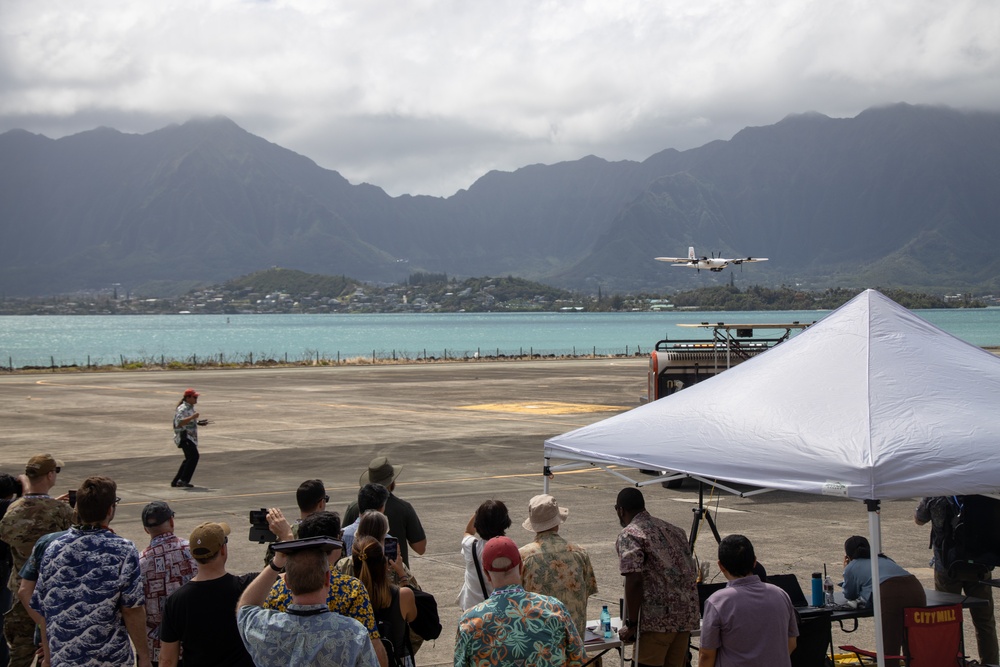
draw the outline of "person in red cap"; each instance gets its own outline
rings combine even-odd
[[[494,590],[488,599],[465,612],[460,619],[454,657],[454,666],[492,664],[523,664],[538,667],[583,666],[585,658],[582,639],[567,608],[556,598],[525,591],[521,584],[522,562],[517,546],[509,537],[495,537],[486,543],[482,556],[482,567]]]
[[[183,452],[185,457],[171,483],[172,487],[193,488],[191,481],[199,459],[197,426],[208,424],[207,420],[199,419],[200,415],[195,408],[200,394],[193,389],[189,388],[185,391],[181,400],[177,405],[173,422],[174,434],[174,442]]]

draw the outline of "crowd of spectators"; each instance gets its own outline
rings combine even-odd
[[[187,539],[175,534],[175,512],[165,500],[150,501],[141,511],[141,521],[150,543],[141,550],[111,529],[120,501],[114,479],[90,476],[72,493],[50,496],[64,463],[49,454],[34,455],[18,477],[0,473],[0,573],[10,582],[0,598],[4,621],[0,665],[17,667],[101,664],[176,667],[275,667],[286,665],[415,667],[422,642],[442,634],[434,595],[423,590],[407,562],[407,550],[423,555],[428,541],[413,506],[392,493],[401,468],[380,457],[371,463],[345,516],[354,518],[345,527],[338,514],[327,509],[330,498],[321,479],[304,480],[295,492],[300,516],[290,522],[278,507],[265,510],[267,526],[273,535],[261,571],[235,575],[228,571],[230,525],[210,521],[199,524]],[[719,568],[729,585],[699,604],[697,568],[684,530],[649,514],[640,490],[631,486],[620,491],[614,509],[622,529],[614,545],[626,589],[618,638],[627,644],[642,636],[634,655],[637,665],[679,667],[689,662],[691,633],[700,628],[699,664],[789,665],[799,631],[788,594],[763,580],[751,542],[742,535],[728,535],[719,546]],[[513,664],[544,666],[589,664],[585,644],[588,600],[599,591],[588,552],[558,534],[571,512],[548,493],[531,497],[521,527],[532,536],[519,548],[506,533],[513,523],[505,502],[486,499],[467,522],[459,547],[465,563],[462,589],[456,602],[462,611],[455,633],[454,665]],[[851,537],[845,545],[845,592],[863,597],[873,589],[866,560],[872,557],[865,538]],[[880,585],[885,600],[897,588],[920,597],[924,591],[914,577],[885,564]]]
[[[4,629],[10,666],[29,667],[37,657],[41,666],[93,664],[236,667],[283,665],[357,665],[385,667],[414,667],[422,641],[441,635],[435,598],[421,588],[408,563],[408,553],[424,554],[428,542],[414,507],[393,493],[401,469],[380,456],[361,477],[357,500],[346,510],[347,525],[326,507],[330,499],[321,480],[304,480],[295,492],[300,516],[291,523],[277,507],[266,510],[267,528],[274,534],[261,571],[235,575],[227,571],[230,527],[221,521],[198,524],[187,539],[175,534],[175,512],[165,500],[150,501],[141,511],[141,523],[150,540],[142,551],[110,529],[120,500],[114,479],[89,476],[74,494],[50,497],[63,463],[47,454],[31,457],[21,477],[0,476],[0,562],[16,595]],[[520,549],[505,533],[512,523],[506,504],[493,498],[482,503],[467,525],[460,548],[466,562],[454,656],[455,665],[502,664],[512,654],[521,665],[583,665],[588,598],[598,592],[595,575],[587,552],[558,534],[570,511],[545,493],[530,499],[522,528],[533,536]],[[668,595],[675,605],[693,596],[694,580],[689,574],[690,554],[682,530],[651,517],[635,504],[637,489],[625,489],[617,507],[624,529],[617,543],[622,571],[638,596],[621,632],[633,632],[633,618],[656,624],[644,629],[651,637],[663,629],[676,640],[672,649],[647,664],[668,664],[691,629],[685,605],[676,619],[656,616],[657,596]]]

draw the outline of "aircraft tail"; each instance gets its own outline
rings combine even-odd
[[[692,260],[696,260],[695,250],[693,246],[692,245],[689,249],[688,258]]]

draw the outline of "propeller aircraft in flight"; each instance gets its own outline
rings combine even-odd
[[[697,257],[693,246],[689,248],[689,252],[687,257],[656,257],[656,261],[668,262],[675,266],[695,268],[700,272],[701,269],[706,269],[713,272],[720,272],[730,265],[741,265],[745,263],[768,261],[768,258],[756,258],[752,257],[740,258],[729,258],[715,257],[714,252],[712,257]]]

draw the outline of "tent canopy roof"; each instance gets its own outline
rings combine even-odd
[[[545,441],[545,456],[678,472],[754,486],[861,499],[883,499],[999,492],[1000,480],[1000,358],[948,334],[874,290],[867,290],[794,338],[723,373],[655,402]]]

